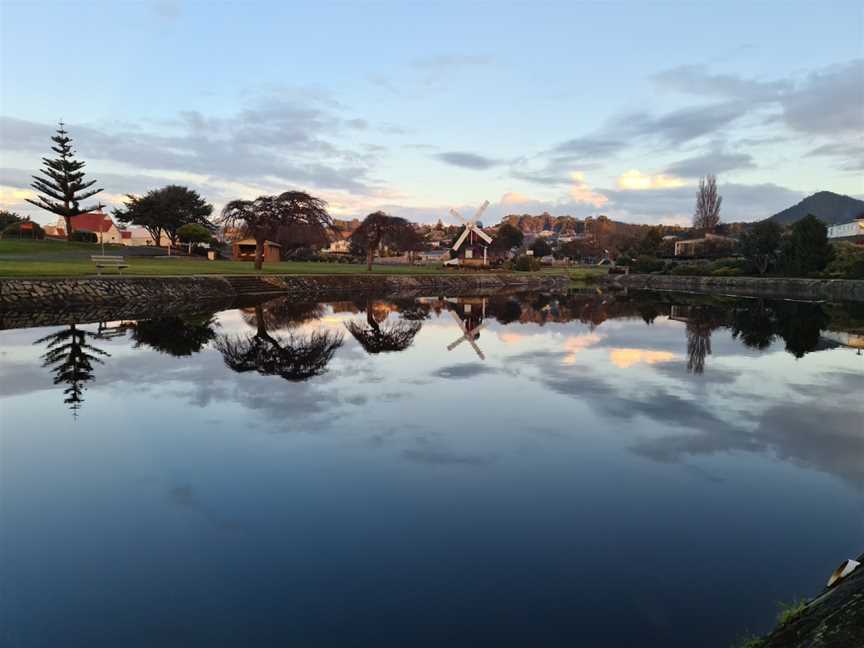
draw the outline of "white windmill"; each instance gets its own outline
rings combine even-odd
[[[485,355],[476,343],[479,332],[484,326],[486,300],[482,299],[482,312],[476,325],[469,329],[473,319],[470,315],[464,322],[455,311],[451,310],[449,312],[456,322],[463,334],[463,335],[448,346],[446,350],[451,351],[463,342],[467,341],[481,360],[485,360]],[[466,313],[471,313],[471,305],[465,304]]]
[[[451,254],[454,258],[446,263],[456,265],[462,263],[466,260],[474,260],[477,239],[486,243],[482,247],[482,264],[487,266],[487,248],[492,242],[492,238],[481,229],[479,219],[490,204],[487,200],[478,208],[472,220],[467,220],[454,209],[450,209],[450,214],[464,223],[464,230],[454,243],[451,249]],[[459,258],[459,251],[465,244],[464,254]]]

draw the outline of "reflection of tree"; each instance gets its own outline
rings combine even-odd
[[[504,325],[520,320],[522,313],[522,307],[516,298],[498,299],[494,298],[489,301],[487,308],[487,313],[491,314],[498,322]]]
[[[392,322],[385,319],[381,322],[377,321],[372,303],[368,302],[366,306],[366,324],[356,321],[345,322],[345,326],[351,334],[360,344],[366,352],[372,354],[386,352],[402,351],[409,347],[422,326],[421,321],[409,321],[403,320]]]
[[[187,317],[175,316],[142,321],[137,322],[132,332],[132,337],[138,349],[143,343],[160,352],[175,356],[189,356],[200,351],[209,342],[214,339],[216,334],[214,330],[215,323],[212,315],[206,314],[197,316]]]
[[[237,372],[255,371],[260,374],[278,376],[290,381],[304,381],[323,373],[336,351],[342,344],[342,335],[318,330],[308,335],[271,336],[267,331],[265,313],[261,304],[255,306],[255,320],[258,328],[254,335],[243,337],[219,336],[214,345],[221,353],[226,366]]]
[[[297,302],[287,298],[281,297],[258,304],[254,309],[247,309],[243,314],[243,318],[249,325],[257,327],[262,321],[267,330],[271,330],[283,328],[291,328],[309,321],[319,319],[324,316],[325,309],[322,304],[315,302]]]
[[[776,328],[777,324],[774,312],[771,308],[767,307],[764,301],[760,299],[753,303],[747,304],[745,308],[737,308],[733,315],[732,334],[734,339],[740,339],[747,347],[763,350],[767,349],[773,341],[776,334]]]
[[[422,321],[429,319],[431,308],[429,304],[419,302],[413,299],[394,299],[393,302],[397,307],[402,319],[410,321]]]
[[[786,341],[785,349],[797,358],[801,358],[807,353],[816,349],[819,344],[821,331],[828,326],[829,319],[820,304],[787,302],[778,304],[779,318],[779,335]]]
[[[722,312],[715,312],[713,308],[693,307],[690,311],[686,325],[688,360],[687,371],[696,374],[704,373],[705,359],[711,353],[711,333],[722,325]]]
[[[76,328],[76,325],[70,325],[68,329],[64,329],[35,341],[34,344],[48,343],[46,353],[42,356],[44,368],[51,367],[54,374],[54,385],[64,383],[68,385],[64,392],[65,397],[64,401],[76,415],[84,400],[83,395],[86,383],[93,380],[93,363],[103,363],[96,355],[111,356],[106,352],[88,343],[87,340],[96,338],[95,334]]]

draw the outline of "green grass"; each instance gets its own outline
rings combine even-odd
[[[102,248],[97,244],[57,241],[0,240],[0,277],[75,277],[96,275],[96,269],[89,256],[101,254]],[[105,254],[125,256],[129,267],[123,270],[123,275],[141,276],[226,275],[258,274],[252,262],[239,262],[223,260],[209,261],[201,257],[149,257],[129,256],[124,246],[105,245]],[[263,273],[297,275],[350,275],[367,273],[365,264],[356,264],[313,262],[282,262],[277,264],[265,263]],[[374,265],[371,273],[387,275],[449,275],[473,272],[435,265],[423,266]],[[588,282],[606,273],[607,268],[583,267],[573,268],[543,268],[542,274],[565,274],[576,282]],[[103,275],[116,275],[116,270],[103,270]]]
[[[803,598],[791,601],[790,603],[784,603],[782,602],[778,604],[779,610],[777,618],[777,622],[778,626],[781,626],[792,621],[802,614],[806,608],[807,604],[806,599]]]

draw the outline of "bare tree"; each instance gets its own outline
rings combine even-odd
[[[717,191],[716,176],[710,174],[700,179],[699,188],[697,195],[697,201],[693,221],[694,228],[711,232],[716,228],[720,221],[720,210],[722,198]]]
[[[263,250],[265,241],[269,238],[275,238],[280,230],[295,225],[305,225],[323,230],[333,226],[332,220],[326,210],[326,202],[304,192],[296,191],[289,191],[275,196],[261,196],[252,201],[244,200],[230,201],[223,209],[219,223],[224,226],[237,228],[256,240],[255,268],[261,271],[263,264]]]

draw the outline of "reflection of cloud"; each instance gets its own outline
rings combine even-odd
[[[415,449],[407,449],[402,452],[402,456],[406,459],[413,462],[429,465],[451,465],[482,466],[492,463],[491,457],[466,454],[461,454],[446,450],[423,448],[417,448]]]
[[[570,365],[575,364],[577,354],[581,351],[600,342],[604,337],[596,333],[587,333],[568,337],[565,341],[564,348],[567,352],[560,362],[565,365]]]
[[[627,368],[639,364],[646,364],[651,365],[659,363],[671,362],[676,359],[675,354],[668,352],[629,348],[618,348],[610,350],[609,354],[611,362],[620,368]]]
[[[478,363],[467,363],[443,367],[432,374],[438,378],[452,379],[463,379],[472,378],[480,375],[496,373],[496,370],[484,364]]]
[[[507,332],[500,331],[496,334],[499,340],[506,344],[516,344],[524,340],[525,336],[519,333]]]

